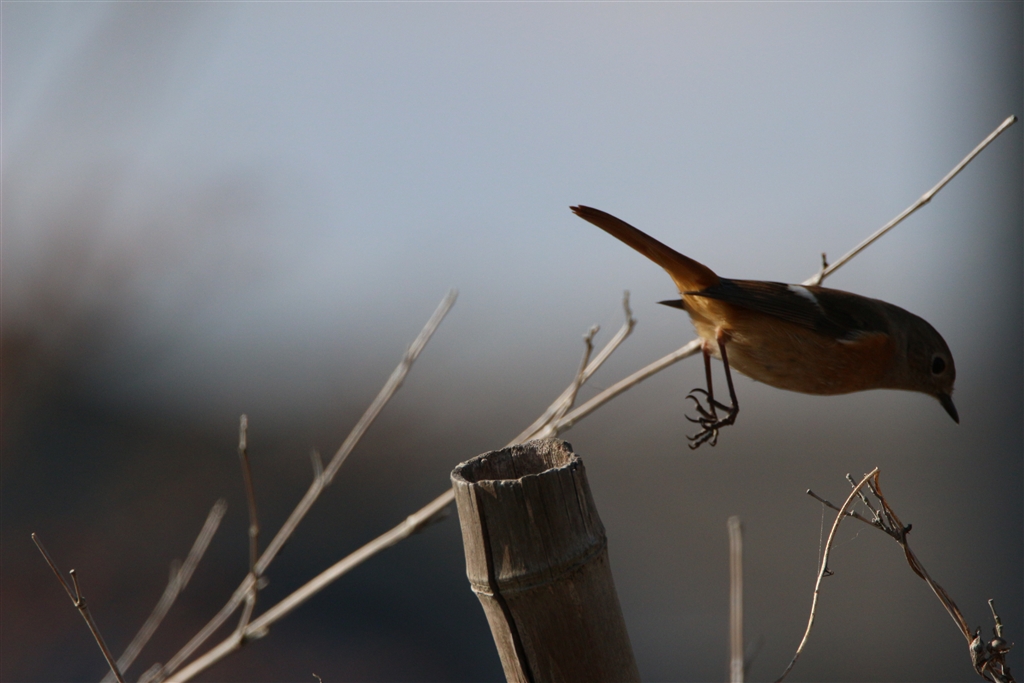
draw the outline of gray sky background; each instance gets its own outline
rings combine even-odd
[[[86,634],[23,538],[47,530],[66,565],[91,566],[101,601],[90,601],[122,646],[161,590],[167,560],[183,553],[206,508],[217,495],[230,495],[237,531],[244,517],[232,447],[239,412],[251,415],[257,473],[271,530],[303,489],[308,448],[331,453],[448,288],[459,287],[459,302],[331,494],[317,528],[334,535],[296,539],[297,561],[274,586],[299,582],[441,493],[454,464],[514,437],[572,379],[588,326],[600,322],[603,342],[621,323],[621,292],[630,289],[638,328],[581,398],[679,346],[693,335],[685,316],[653,303],[676,294],[662,270],[569,212],[569,204],[588,204],[620,216],[725,276],[798,282],[817,270],[823,250],[833,260],[919,197],[1009,114],[1022,115],[1022,9],[1019,3],[2,3],[2,303],[4,354],[4,680],[69,680],[103,675]],[[804,489],[843,498],[846,475],[879,466],[896,510],[913,525],[915,550],[973,623],[988,629],[986,599],[995,598],[1014,643],[1024,634],[1022,446],[1022,127],[1018,123],[991,146],[930,204],[827,281],[834,287],[890,301],[924,317],[942,333],[957,359],[959,427],[928,397],[891,391],[825,398],[791,394],[739,379],[740,418],[714,450],[687,451],[684,394],[703,380],[700,362],[688,360],[624,395],[564,435],[583,456],[609,537],[613,569],[642,673],[648,680],[711,680],[726,674],[726,517],[740,513],[748,532],[748,639],[761,642],[751,673],[758,680],[778,676],[799,640],[809,604],[822,515]],[[282,679],[477,680],[501,676],[481,612],[464,581],[456,522],[451,520],[341,581],[337,589],[212,674],[210,680]],[[973,675],[959,634],[888,538],[853,527],[844,535],[811,644],[791,680],[968,680]],[[244,570],[244,547],[218,580],[212,569],[168,636],[167,650],[215,610]]]

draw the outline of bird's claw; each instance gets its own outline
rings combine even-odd
[[[732,406],[728,406],[716,400],[705,390],[701,388],[695,388],[690,391],[686,397],[694,402],[696,409],[701,416],[699,420],[690,420],[695,422],[699,421],[702,425],[705,421],[718,422],[717,410],[722,410],[730,413],[734,410]],[[699,398],[693,394],[703,394],[707,403],[707,409],[703,406]]]
[[[701,445],[708,442],[713,448],[717,443],[719,431],[717,428],[709,428],[705,426],[704,430],[693,436],[686,436],[690,442],[688,446],[691,450],[695,450]]]
[[[727,411],[732,411],[732,406],[726,405],[715,399],[707,390],[698,387],[693,389],[687,394],[687,398],[692,399],[703,416],[715,419],[716,409]],[[701,406],[700,401],[694,394],[703,394],[710,410],[706,410]]]
[[[699,417],[695,418],[685,415],[686,419],[701,426],[701,431],[692,436],[688,436],[689,448],[693,450],[706,443],[714,447],[717,443],[720,428],[734,423],[738,410],[737,406],[728,406],[714,399],[705,389],[696,388],[687,394],[687,398],[693,401]],[[707,408],[702,404],[699,397],[694,394],[702,394],[707,402]],[[719,420],[717,410],[727,411],[727,415]]]
[[[702,424],[705,420],[709,420],[713,421],[717,420],[717,416],[715,412],[715,403],[710,399],[708,403],[709,409],[705,409],[698,397],[694,395],[697,392],[707,395],[707,392],[701,389],[693,389],[686,397],[694,402],[695,407],[701,418],[696,419],[685,416],[692,422],[698,422]]]

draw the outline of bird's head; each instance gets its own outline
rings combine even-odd
[[[954,421],[959,423],[958,412],[951,398],[954,387],[956,372],[954,360],[948,346],[942,336],[926,321],[913,315],[907,326],[905,379],[909,385],[907,388],[934,396]]]

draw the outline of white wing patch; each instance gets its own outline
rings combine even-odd
[[[803,297],[811,302],[820,308],[820,305],[816,297],[807,289],[804,286],[791,284],[786,287],[793,293]]]

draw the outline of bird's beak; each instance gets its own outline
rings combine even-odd
[[[949,394],[941,393],[937,395],[937,397],[941,405],[955,422],[959,424],[959,419],[958,412]]]
[[[682,299],[675,299],[671,300],[667,300],[658,302],[660,304],[680,309],[685,310],[685,305]]]

